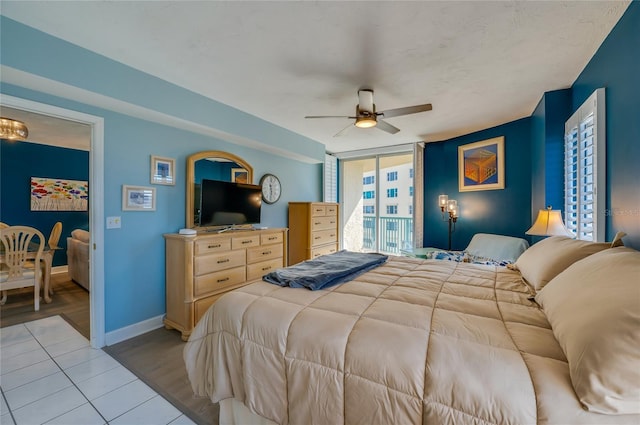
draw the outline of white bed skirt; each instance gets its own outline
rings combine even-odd
[[[219,425],[277,425],[276,423],[260,416],[250,411],[244,404],[237,400],[232,398],[219,401],[220,410],[219,419]]]

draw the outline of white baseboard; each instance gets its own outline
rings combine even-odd
[[[58,266],[52,267],[51,272],[52,275],[55,274],[65,273],[68,272],[68,266],[66,265],[62,265],[64,266]]]
[[[160,315],[125,327],[109,332],[105,333],[105,342],[107,346],[115,344],[142,334],[159,328],[163,326],[163,321],[164,315]]]

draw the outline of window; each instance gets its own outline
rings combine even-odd
[[[414,191],[413,186],[410,186],[409,189],[409,196],[413,196]]]
[[[371,205],[367,205],[363,206],[363,213],[366,214],[374,214],[375,212],[375,206]]]
[[[408,208],[408,213],[409,215],[413,215],[413,205],[409,205]]]
[[[396,171],[392,171],[394,172],[387,172],[387,181],[397,181],[398,179],[398,172]]]
[[[574,233],[577,239],[591,241],[603,241],[605,237],[604,212],[606,175],[605,168],[605,106],[604,89],[597,89],[571,117],[565,124],[564,185],[564,204],[565,224],[568,230]]]
[[[367,220],[363,222],[363,227],[366,228],[375,228],[375,222],[371,220]]]
[[[390,221],[386,223],[386,230],[389,231],[397,231],[398,229],[398,223],[395,221]]]
[[[398,196],[398,189],[396,188],[389,188],[391,189],[387,189],[387,197],[390,198],[394,198]]]
[[[386,213],[389,214],[397,214],[397,205],[387,205],[386,208]]]
[[[414,176],[414,172],[413,168],[410,168],[409,173],[409,178],[413,178]]]
[[[370,184],[374,184],[375,182],[375,176],[365,176],[363,179],[363,184],[365,185]]]
[[[363,192],[363,198],[366,199],[375,199],[375,191],[367,191]]]

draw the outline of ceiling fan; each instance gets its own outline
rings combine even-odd
[[[356,106],[356,112],[355,116],[304,116],[309,119],[322,118],[342,118],[355,119],[354,126],[361,128],[367,128],[376,127],[391,134],[395,134],[401,130],[380,118],[388,118],[428,111],[432,110],[432,104],[425,104],[399,108],[376,112],[375,105],[373,101],[373,90],[369,89],[362,89],[358,91],[358,98],[359,102]],[[334,136],[339,136],[352,125],[349,125]]]

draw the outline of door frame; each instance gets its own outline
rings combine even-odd
[[[0,102],[3,106],[54,117],[89,125],[91,129],[91,138],[89,158],[89,177],[90,197],[89,208],[90,250],[90,341],[92,348],[102,348],[105,344],[104,263],[104,204],[104,118],[39,102],[2,94]]]

